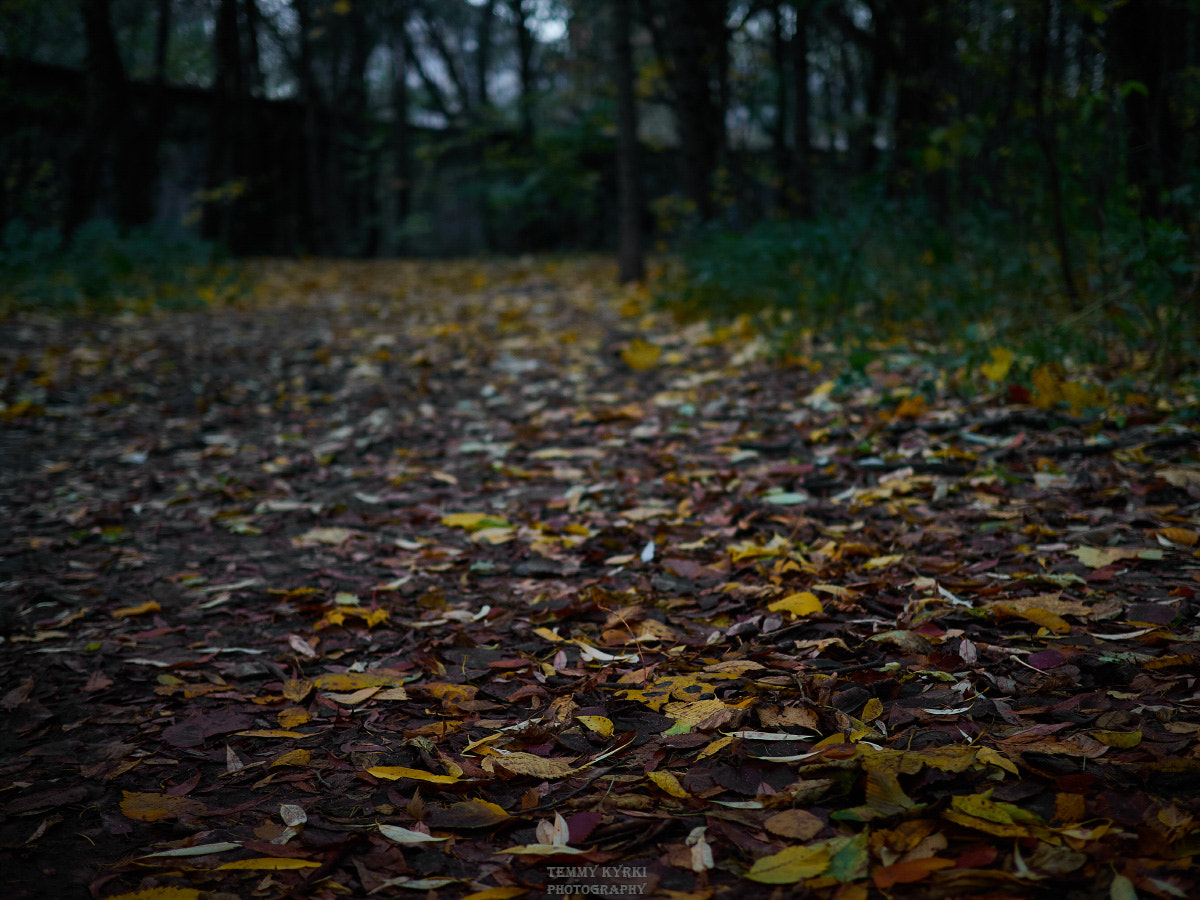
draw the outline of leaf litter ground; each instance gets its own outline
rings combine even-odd
[[[929,377],[911,360],[884,360],[857,382],[835,385],[811,365],[778,366],[748,330],[682,326],[646,312],[644,295],[608,291],[605,267],[589,261],[552,264],[261,264],[256,301],[217,311],[74,322],[29,316],[4,324],[0,438],[3,758],[0,880],[4,897],[240,898],[637,896],[988,897],[1193,897],[1200,888],[1190,862],[1200,848],[1200,697],[1196,692],[1200,476],[1194,397],[1161,402],[1134,396],[1093,419],[1006,403],[1007,394],[918,399],[911,389]]]

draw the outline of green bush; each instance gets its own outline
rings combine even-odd
[[[123,234],[110,220],[93,220],[81,226],[67,243],[56,229],[32,229],[19,219],[7,223],[0,238],[0,312],[15,309],[38,309],[54,312],[112,312],[129,309],[144,310],[153,308],[174,309],[201,306],[228,292],[237,277],[231,268],[221,264],[213,246],[183,231],[152,227],[135,228]]]
[[[900,203],[864,194],[810,221],[766,221],[741,234],[709,225],[684,234],[659,289],[660,299],[680,312],[726,320],[748,314],[773,336],[781,353],[822,341],[842,361],[856,360],[860,369],[871,345],[906,346],[947,367],[979,365],[999,346],[1014,352],[1027,369],[1052,360],[1110,368],[1136,366],[1176,372],[1197,363],[1197,251],[1195,241],[1174,225],[1115,214],[1103,235],[1074,234],[1077,276],[1083,296],[1072,302],[1065,296],[1056,245],[1026,224],[1019,226],[1000,211],[985,209],[956,216],[949,226],[941,225],[921,203]]]

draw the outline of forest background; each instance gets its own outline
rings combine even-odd
[[[729,0],[404,0],[3,0],[0,4],[0,220],[5,303],[10,306],[186,305],[236,290],[232,282],[197,273],[216,247],[233,255],[389,257],[618,249],[622,280],[642,278],[646,248],[674,251],[655,272],[658,295],[710,315],[754,314],[788,346],[831,335],[852,365],[864,365],[868,340],[947,339],[966,363],[1036,365],[1065,358],[1122,371],[1178,372],[1197,356],[1197,116],[1200,109],[1200,12],[1186,0],[818,0],[736,3]]]

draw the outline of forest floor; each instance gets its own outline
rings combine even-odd
[[[1200,441],[1196,396],[1127,394],[1098,414],[1017,404],[1000,388],[967,400],[916,390],[937,380],[915,358],[883,358],[856,381],[836,384],[810,360],[780,365],[749,331],[680,324],[648,311],[645,296],[605,288],[613,273],[595,261],[515,264],[261,264],[257,298],[220,310],[81,320],[27,315],[0,323],[0,678],[0,896],[23,898],[242,898],[648,896],[652,897],[1197,897],[1200,844]]]

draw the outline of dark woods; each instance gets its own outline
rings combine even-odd
[[[987,209],[1053,240],[1064,290],[1074,296],[1084,276],[1074,233],[1109,226],[1115,211],[1188,225],[1200,94],[1200,12],[1187,0],[971,0],[804,0],[740,3],[723,0],[453,0],[80,0],[52,3],[0,0],[3,35],[0,89],[0,221],[69,234],[97,216],[125,226],[183,224],[238,254],[392,255],[619,248],[623,277],[640,277],[645,241],[709,222],[736,231],[779,217],[801,220],[844,209],[860,186],[873,185],[891,199],[917,199],[943,224],[964,210]]]

